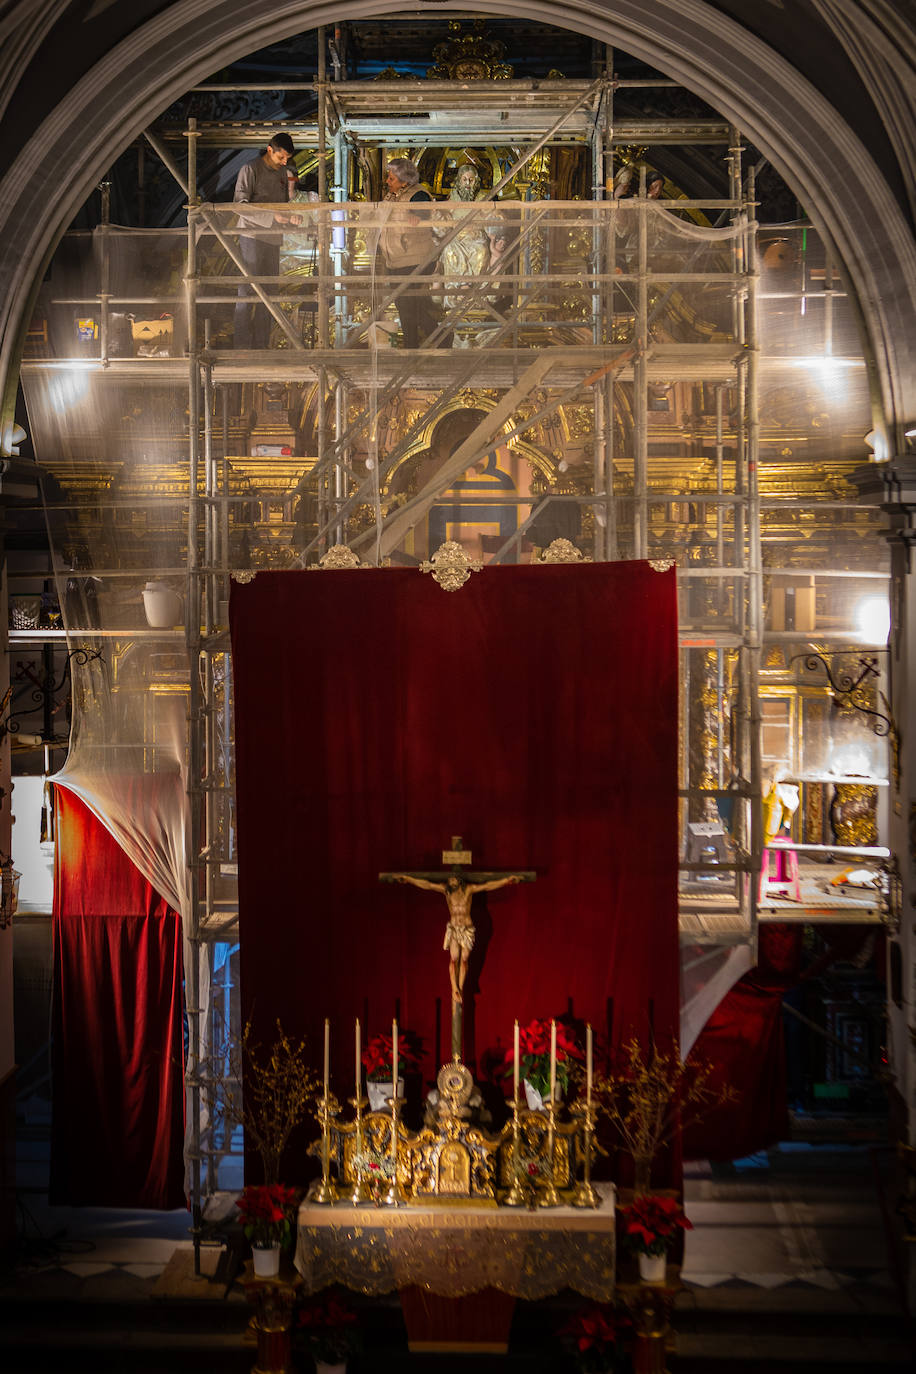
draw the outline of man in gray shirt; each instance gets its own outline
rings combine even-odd
[[[255,205],[289,203],[289,178],[285,167],[295,151],[291,139],[286,133],[277,133],[271,139],[264,153],[244,165],[237,175],[233,202]],[[278,277],[282,233],[264,233],[275,224],[300,224],[300,216],[284,212],[263,211],[248,211],[239,214],[239,253],[250,277]],[[264,349],[269,348],[271,317],[264,305],[252,304],[255,294],[246,280],[239,284],[234,326],[234,340],[236,349]],[[261,287],[268,295],[271,288],[266,282]]]

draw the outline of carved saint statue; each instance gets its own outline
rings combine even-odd
[[[444,307],[451,309],[462,301],[461,277],[479,276],[487,270],[490,254],[490,242],[484,220],[475,215],[473,221],[455,235],[442,249],[440,262],[445,281],[446,293],[443,298]],[[473,164],[464,164],[458,170],[450,193],[453,221],[456,226],[466,207],[470,209],[470,203],[483,198],[479,174]]]

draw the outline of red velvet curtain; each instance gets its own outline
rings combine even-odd
[[[870,926],[818,926],[818,933],[825,947],[815,960],[802,970],[804,928],[797,923],[767,923],[759,927],[758,965],[733,987],[710,1018],[693,1047],[691,1059],[713,1064],[712,1083],[733,1086],[738,1101],[709,1115],[684,1132],[684,1158],[729,1161],[754,1153],[787,1138],[790,1126],[787,1098],[787,1070],[783,1000],[787,992],[821,973],[837,959],[874,958],[877,970],[884,971],[884,935]]]
[[[784,993],[800,979],[804,927],[791,923],[769,923],[760,927],[757,966],[737,982],[720,1003],[695,1042],[690,1059],[714,1065],[710,1082],[717,1087],[731,1086],[738,1100],[707,1115],[684,1131],[684,1158],[729,1161],[741,1158],[787,1138],[789,1126],[785,1045],[782,1009]]]
[[[242,1006],[262,1044],[275,1038],[275,1024],[310,1037],[318,1066],[323,1020],[331,1017],[334,1090],[344,1098],[353,1092],[353,1020],[369,1019],[363,1034],[389,1028],[392,1016],[425,1039],[427,1080],[449,1056],[449,1004],[442,896],[378,882],[379,871],[438,869],[452,836],[462,836],[477,869],[536,869],[538,881],[473,898],[477,936],[465,996],[465,1059],[484,1080],[511,1044],[513,1020],[574,1014],[621,1039],[631,1032],[674,1035],[678,1019],[676,766],[677,678],[675,575],[633,563],[487,569],[452,594],[415,570],[260,573],[249,585],[233,584],[230,605],[236,724]]]
[[[157,894],[86,805],[63,787],[56,787],[57,833],[53,920],[54,940],[52,1079],[51,1201],[60,1204],[166,1209],[183,1205],[183,1070],[180,921],[177,913]]]
[[[685,1130],[683,1138],[683,1158],[728,1161],[739,1159],[787,1138],[789,1123],[786,1095],[786,1073],[782,1010],[782,990],[759,985],[748,974],[731,989],[710,1018],[691,1050],[690,1061],[712,1063],[711,1085],[717,1088],[728,1085],[736,1092],[737,1100],[708,1114]]]

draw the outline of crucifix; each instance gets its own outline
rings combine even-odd
[[[450,867],[447,873],[431,871],[389,872],[379,874],[379,881],[409,884],[421,889],[443,893],[448,907],[448,919],[442,948],[449,953],[449,972],[451,988],[451,1047],[453,1060],[460,1060],[462,1046],[463,990],[470,953],[473,947],[476,933],[471,914],[471,904],[474,894],[537,879],[532,870],[515,872],[471,870],[472,853],[465,849],[461,836],[453,836],[450,849],[442,852],[442,863]]]

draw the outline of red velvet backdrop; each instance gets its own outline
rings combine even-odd
[[[392,1015],[425,1039],[427,1079],[449,1055],[447,957],[442,950],[447,908],[441,895],[378,883],[379,871],[438,869],[451,836],[462,836],[477,869],[536,869],[538,881],[473,898],[477,936],[465,996],[465,1060],[485,1079],[511,1042],[513,1020],[573,1013],[620,1039],[630,1031],[676,1034],[678,1007],[676,770],[677,682],[675,574],[632,563],[488,569],[451,594],[415,570],[260,573],[249,585],[233,584],[230,605],[236,722],[242,1007],[263,1044],[275,1038],[274,1022],[309,1037],[319,1066],[323,1018],[331,1017],[333,1089],[342,1097],[353,1093],[353,1018],[368,1018],[368,1033],[390,1028]]]
[[[50,1195],[52,1203],[164,1209],[183,1206],[183,1061],[181,999],[182,962],[179,918],[127,858],[115,840],[80,799],[62,787],[56,787],[57,833],[53,920],[54,958],[52,1065],[53,1090]]]

